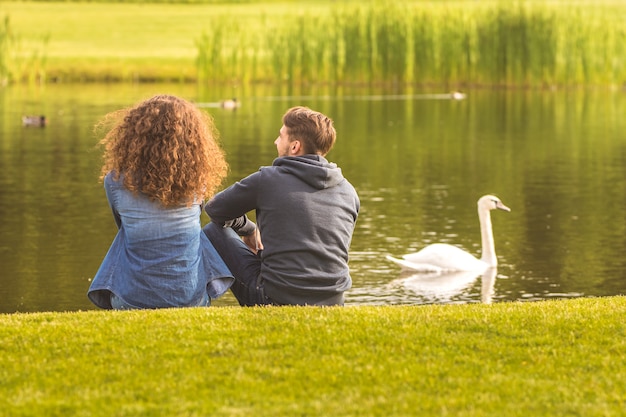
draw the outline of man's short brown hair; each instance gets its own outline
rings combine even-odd
[[[332,149],[336,140],[336,131],[334,127],[333,122],[330,118],[319,112],[315,111],[303,106],[298,106],[289,109],[283,117],[283,123],[287,130],[288,136],[290,141],[297,140],[301,141],[305,154],[318,154],[324,156]]]

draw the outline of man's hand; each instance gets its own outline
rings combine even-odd
[[[261,241],[261,236],[258,228],[256,228],[254,232],[250,235],[241,237],[243,241],[253,253],[257,254],[259,250],[263,250],[263,245]]]

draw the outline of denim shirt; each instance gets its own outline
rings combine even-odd
[[[124,187],[122,179],[114,181],[111,172],[104,178],[104,188],[118,228],[118,232],[93,280],[88,292],[88,298],[99,307],[111,310],[111,292],[128,305],[138,308],[159,308],[192,306],[199,305],[205,297],[217,298],[228,290],[234,279],[231,273],[201,229],[200,218],[201,208],[200,203],[189,206],[165,208],[159,203],[150,201],[147,197],[132,193]]]

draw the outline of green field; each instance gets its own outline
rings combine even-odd
[[[19,58],[15,68],[17,78],[28,78],[28,64],[44,56],[45,77],[49,80],[80,81],[194,80],[197,76],[196,60],[198,55],[197,43],[204,33],[211,33],[214,22],[233,17],[236,31],[257,30],[263,17],[279,22],[285,20],[284,15],[294,11],[294,6],[271,2],[252,5],[246,4],[174,4],[53,2],[0,2],[0,15],[8,16],[10,27],[19,42],[15,52]],[[319,9],[325,10],[327,2],[317,2],[302,9],[314,13]]]
[[[622,416],[626,407],[626,297],[607,297],[545,302],[428,306],[346,307],[321,308],[307,307],[219,307],[147,311],[10,314],[0,316],[0,416],[376,416]]]
[[[451,1],[416,0],[389,3],[374,1],[291,1],[202,3],[0,2],[0,12],[9,17],[9,26],[0,29],[0,77],[9,82],[144,81],[175,81],[213,83],[386,83],[532,87],[589,86],[618,87],[626,83],[626,3],[615,1]]]

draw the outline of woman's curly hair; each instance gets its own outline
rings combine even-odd
[[[140,103],[133,107],[110,113],[99,126],[114,122],[113,126],[99,143],[104,146],[104,162],[101,172],[101,181],[109,172],[113,172],[115,181],[122,177],[126,188],[132,192],[144,194],[153,201],[157,201],[167,207],[186,205],[208,198],[214,194],[227,174],[228,168],[223,151],[218,144],[218,133],[210,116],[186,100],[170,95],[157,95]]]

